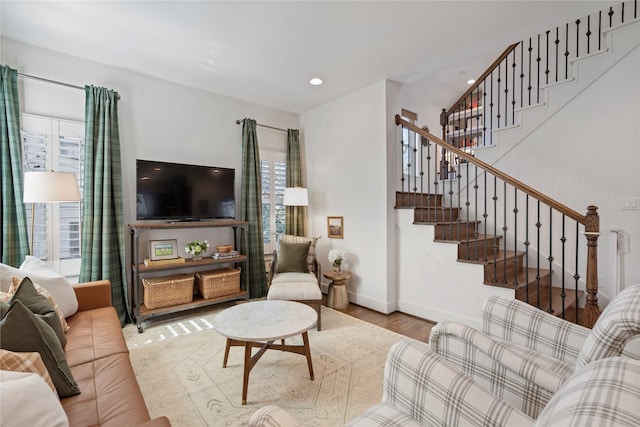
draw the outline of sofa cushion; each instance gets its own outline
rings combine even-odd
[[[46,298],[51,303],[55,310],[60,320],[61,325],[64,332],[68,332],[69,328],[64,315],[51,294],[48,290],[42,287],[36,283],[32,283],[38,293]],[[9,294],[14,294],[17,290],[22,282],[23,281],[19,278],[13,275],[12,280],[12,284],[9,290]]]
[[[80,311],[66,320],[71,328],[67,334],[68,343],[66,347],[65,352],[69,366],[74,367],[101,358],[120,353],[129,353],[122,332],[116,310],[112,306],[85,311]]]
[[[112,426],[116,427],[137,425],[149,420],[149,414],[130,362],[128,353],[118,353],[98,358],[72,367],[72,372],[83,392],[79,395],[62,399],[61,402],[71,425],[95,426],[99,425],[103,427]]]
[[[17,300],[21,301],[24,305],[48,324],[55,333],[59,340],[63,348],[66,344],[66,339],[62,325],[59,316],[51,302],[43,295],[38,292],[29,278],[25,277],[21,282],[17,289],[13,288],[9,290],[15,290],[11,301]]]
[[[310,245],[311,242],[295,243],[289,243],[282,241],[278,242],[277,253],[278,257],[276,273],[292,272],[307,273],[309,270],[307,263],[307,257]]]
[[[322,294],[315,277],[310,273],[286,273],[277,275],[273,279],[267,295],[267,299],[272,300],[322,300]]]
[[[24,426],[35,427],[64,427],[69,426],[67,418],[56,395],[50,389],[39,375],[32,373],[3,371],[0,374],[0,421],[0,425],[7,427],[20,427]]]
[[[9,306],[5,303],[0,302],[0,309],[2,316],[0,323],[0,344],[2,348],[16,352],[39,352],[51,376],[53,382],[60,397],[72,396],[81,392],[72,375],[68,365],[61,345],[54,331],[41,319],[36,316],[18,300],[13,300]]]
[[[49,373],[39,353],[35,352],[12,352],[4,349],[0,349],[0,370],[19,372],[34,373],[40,375],[56,396],[58,395]]]

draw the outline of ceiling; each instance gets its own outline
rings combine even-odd
[[[467,78],[479,75],[508,44],[582,16],[612,3],[595,1],[233,1],[4,1],[0,2],[1,36],[22,42],[293,113],[302,113],[382,79],[410,83],[429,78],[464,92]],[[323,86],[311,86],[308,82],[315,75],[325,80]]]

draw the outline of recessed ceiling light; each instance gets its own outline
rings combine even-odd
[[[473,79],[471,79],[467,81],[467,84],[470,85],[476,82],[475,81],[474,79]]]
[[[308,82],[312,85],[317,86],[322,84],[323,82],[323,80],[321,78],[315,77]]]

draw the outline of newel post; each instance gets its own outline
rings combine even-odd
[[[585,234],[587,241],[586,289],[585,316],[585,326],[591,328],[593,327],[600,314],[598,303],[598,284],[597,255],[598,239],[600,235],[599,226],[599,217],[597,211],[597,206],[592,205],[588,207],[588,211],[585,217]]]

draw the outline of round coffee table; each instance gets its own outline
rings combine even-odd
[[[223,368],[226,368],[230,347],[235,346],[245,346],[242,400],[242,405],[246,404],[249,375],[250,371],[268,349],[273,349],[305,355],[311,380],[314,380],[314,375],[307,331],[315,325],[317,320],[317,314],[315,310],[307,305],[291,301],[270,300],[244,303],[228,308],[217,315],[214,320],[214,329],[219,333],[227,338],[223,364]],[[285,345],[283,339],[302,334],[303,345]],[[260,347],[259,351],[252,355],[252,347]],[[274,344],[276,340],[281,340],[281,344]]]

